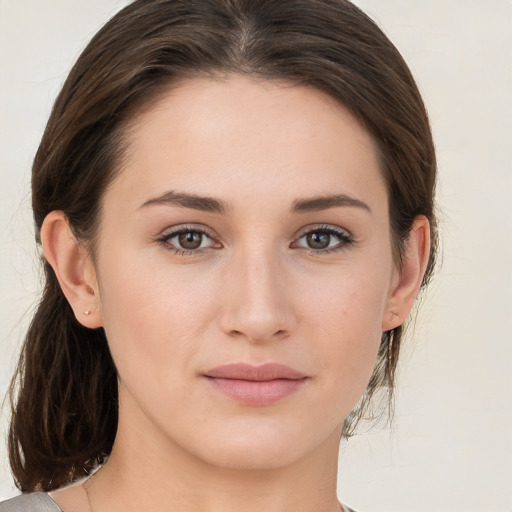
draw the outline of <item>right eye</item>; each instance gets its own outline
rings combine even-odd
[[[159,242],[178,254],[183,255],[199,253],[206,249],[215,247],[216,243],[208,234],[201,230],[189,228],[181,228],[167,233],[158,239]]]

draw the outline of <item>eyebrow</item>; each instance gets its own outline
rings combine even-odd
[[[364,209],[371,213],[370,207],[364,202],[358,199],[349,196],[345,194],[338,194],[334,195],[321,196],[305,199],[297,199],[293,204],[291,209],[292,213],[303,213],[314,212],[336,207],[354,207]]]
[[[175,206],[220,214],[225,214],[229,209],[226,203],[217,199],[186,193],[181,193],[173,191],[168,191],[157,197],[149,199],[142,204],[141,208],[147,207],[153,205],[164,205]],[[334,195],[326,195],[304,199],[298,199],[293,202],[291,210],[292,213],[302,213],[315,212],[337,207],[356,207],[366,210],[371,213],[370,207],[362,201],[344,194],[338,194]]]
[[[186,193],[180,193],[173,191],[169,191],[157,197],[145,201],[141,206],[141,208],[153,205],[168,205],[194,209],[214,213],[225,214],[228,209],[227,204],[214,198],[198,196],[198,195]]]

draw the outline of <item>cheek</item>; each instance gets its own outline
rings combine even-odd
[[[391,274],[384,265],[373,270],[367,265],[361,264],[351,266],[331,274],[307,280],[306,287],[299,294],[306,299],[302,303],[303,314],[311,318],[311,324],[321,331],[330,332],[331,337],[335,337],[346,346],[356,346],[362,348],[377,335],[380,339],[382,320],[389,295],[390,280],[384,276]]]
[[[169,379],[171,375],[177,375],[187,367],[187,362],[199,348],[197,341],[206,327],[214,316],[212,299],[208,284],[205,280],[193,280],[188,272],[171,272],[168,266],[152,263],[149,258],[143,261],[128,258],[124,255],[114,261],[107,257],[103,259],[100,287],[103,322],[111,352],[121,377],[128,372],[141,376],[144,371],[155,378],[164,378]],[[162,372],[154,371],[159,368],[163,369]]]
[[[382,335],[382,317],[384,313],[388,296],[389,282],[381,276],[386,275],[384,267],[380,266],[380,272],[368,271],[368,267],[364,268],[357,268],[310,288],[307,300],[303,304],[304,317],[310,318],[308,338],[315,341],[316,345],[311,352],[315,358],[315,363],[319,369],[326,397],[339,404],[344,415],[348,414],[360,397],[366,387],[374,367]]]

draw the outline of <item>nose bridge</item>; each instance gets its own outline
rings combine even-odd
[[[243,336],[254,342],[267,340],[285,336],[292,329],[294,321],[293,308],[290,295],[285,284],[286,278],[286,271],[278,249],[270,244],[253,246],[249,244],[235,253],[226,272],[226,291],[227,295],[223,315],[223,330],[229,333]]]

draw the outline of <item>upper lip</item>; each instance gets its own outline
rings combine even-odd
[[[206,377],[255,381],[268,381],[278,379],[285,379],[298,380],[307,377],[300,372],[288,366],[278,363],[268,363],[257,366],[245,363],[231,363],[216,367],[204,373]]]

